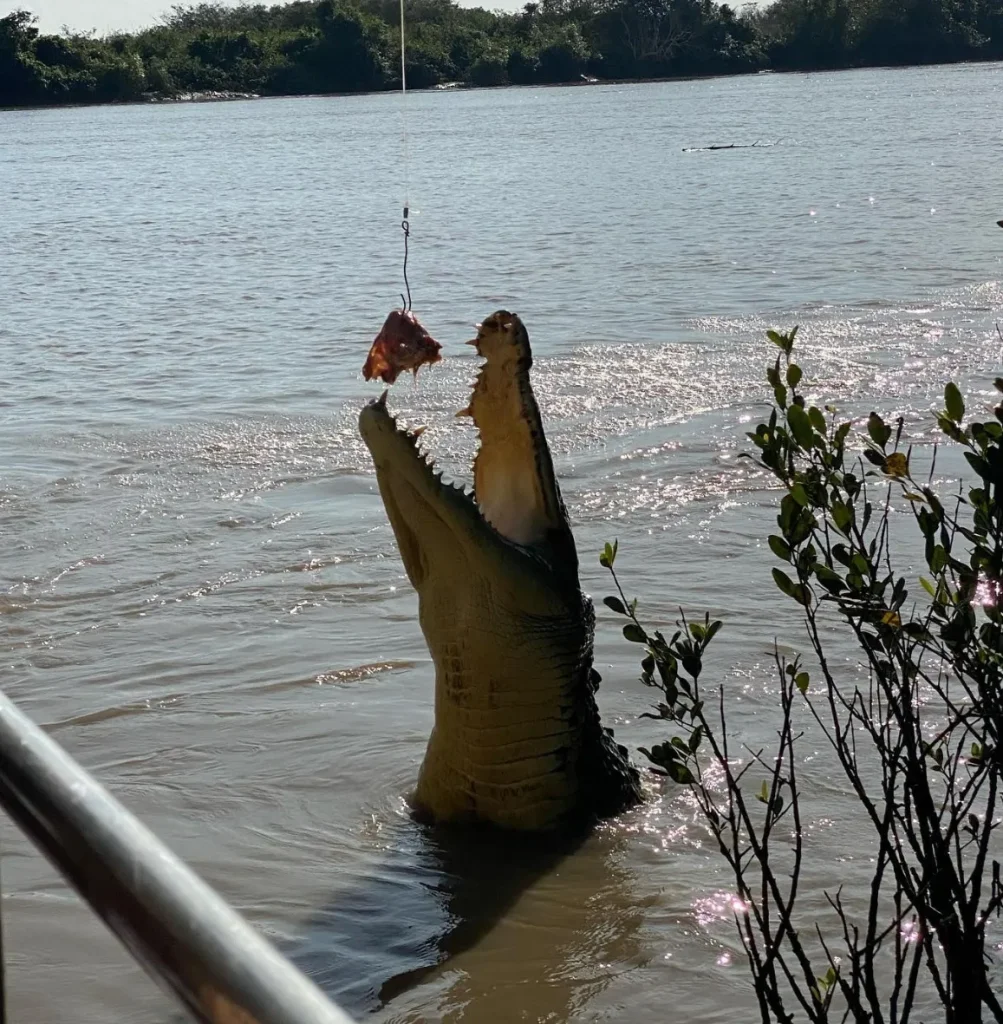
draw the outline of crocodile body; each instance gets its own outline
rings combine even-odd
[[[624,749],[601,724],[595,696],[599,678],[592,667],[594,608],[580,588],[576,548],[530,381],[532,357],[527,334],[518,316],[502,311],[486,319],[473,343],[484,360],[467,410],[481,436],[474,467],[474,494],[445,482],[418,448],[416,435],[399,428],[382,398],[363,408],[359,427],[374,460],[380,492],[409,578],[418,593],[420,624],[436,667],[435,721],[413,799],[416,810],[439,822],[480,821],[514,829],[545,830],[570,827],[619,813],[642,799],[639,778]]]

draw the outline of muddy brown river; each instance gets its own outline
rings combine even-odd
[[[378,389],[360,378],[367,347],[400,290],[400,117],[394,96],[0,112],[0,684],[8,694],[359,1020],[733,1023],[754,1017],[746,970],[729,917],[729,880],[682,792],[652,786],[648,802],[570,848],[467,837],[445,840],[410,820],[405,803],[432,723],[432,668],[355,417]],[[596,553],[617,536],[621,574],[650,623],[672,624],[678,605],[726,620],[707,676],[725,683],[735,742],[765,743],[777,724],[772,639],[799,650],[804,638],[770,580],[769,530],[777,494],[739,453],[765,396],[766,328],[802,323],[801,359],[817,396],[858,414],[877,408],[928,431],[928,411],[951,376],[986,402],[1002,356],[994,325],[1003,307],[999,145],[1003,65],[986,65],[614,86],[415,94],[410,98],[412,278],[416,310],[445,348],[446,362],[396,386],[390,399],[457,479],[468,479],[473,433],[453,418],[473,377],[472,324],[500,306],[520,313],[534,342],[536,387],[581,554],[584,587],[598,600],[610,590]],[[1,826],[4,937],[12,1020],[152,1024],[178,1020],[175,1010],[6,819]],[[869,880],[867,835],[823,750],[804,748],[811,906],[825,886]],[[603,718],[632,749],[664,734],[639,716],[652,701],[612,614],[600,608],[597,641]],[[754,149],[684,152],[685,147],[775,141]]]

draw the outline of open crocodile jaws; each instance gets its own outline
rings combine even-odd
[[[501,310],[484,321],[473,343],[484,360],[467,413],[479,430],[481,443],[474,465],[474,497],[445,482],[417,448],[416,436],[398,427],[382,398],[363,408],[359,427],[375,463],[379,489],[409,578],[418,592],[420,623],[436,668],[435,721],[413,799],[415,810],[436,821],[482,821],[516,829],[541,830],[572,826],[619,812],[640,800],[639,775],[599,720],[595,697],[598,676],[592,668],[594,616],[591,601],[580,592],[576,549],[529,378],[532,359],[527,332],[518,317]]]

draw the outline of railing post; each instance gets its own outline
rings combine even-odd
[[[96,912],[149,974],[179,997],[196,1019],[211,1024],[351,1024],[350,1018],[249,925],[42,730],[0,692],[0,804]]]

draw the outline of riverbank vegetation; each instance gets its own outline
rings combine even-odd
[[[410,87],[425,88],[451,82],[482,86],[575,82],[584,78],[633,79],[1003,58],[1003,4],[998,0],[776,0],[766,8],[736,8],[710,0],[539,0],[514,13],[459,7],[451,0],[406,0],[409,27],[407,74]],[[194,93],[245,93],[280,95],[381,90],[400,86],[398,0],[296,0],[278,5],[205,3],[176,7],[155,26],[132,34],[41,34],[31,13],[18,10],[0,20],[0,106],[123,101],[176,97]]]
[[[735,919],[752,974],[759,1019],[764,1023],[941,1020],[948,1024],[1003,1021],[997,959],[1003,898],[1001,827],[1003,693],[1003,395],[991,404],[980,393],[972,416],[955,384],[948,383],[935,421],[946,445],[963,455],[971,477],[966,485],[935,482],[936,452],[912,446],[902,418],[887,424],[877,412],[855,425],[831,407],[809,404],[794,354],[795,332],[769,335],[781,351],[766,369],[772,408],[750,436],[753,460],[780,485],[776,533],[767,539],[776,563],[763,585],[795,604],[804,623],[805,661],[776,654],[779,683],[775,744],[769,749],[744,747],[726,721],[733,695],[701,678],[706,651],[722,623],[684,620],[671,638],[646,627],[636,601],[628,601],[614,568],[616,545],[607,545],[599,560],[611,571],[618,593],[605,603],[625,620],[624,637],[642,646],[641,679],[660,693],[654,713],[674,734],[644,753],[656,772],[690,789],[713,841],[733,875]],[[852,855],[868,868],[863,885],[837,883],[824,894],[828,908],[807,885],[806,868],[818,851],[810,823],[829,813],[834,786],[848,794],[860,815],[834,823],[841,834],[854,836]],[[828,747],[835,772],[820,789],[812,756]],[[909,532],[919,555],[917,566],[902,546]]]

